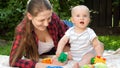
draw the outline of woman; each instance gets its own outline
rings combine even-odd
[[[16,28],[15,32],[15,36],[13,44],[10,55],[10,66],[14,67],[27,68],[46,68],[47,64],[44,64],[37,61],[39,61],[39,57],[44,54],[48,52],[54,54],[55,51],[57,47],[58,42],[60,39],[64,34],[64,32],[69,28],[61,21],[60,20],[55,13],[53,13],[51,5],[49,1],[47,0],[29,0],[27,4],[26,12],[25,16],[23,20]],[[28,59],[22,59],[23,56]]]

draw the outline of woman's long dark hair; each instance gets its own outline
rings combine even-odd
[[[17,51],[14,57],[13,58],[11,65],[12,65],[16,62],[18,58],[22,57],[23,54],[25,54],[27,58],[28,58],[32,60],[37,62],[39,60],[39,56],[38,52],[37,43],[35,38],[33,34],[34,27],[31,20],[28,19],[26,15],[25,15],[24,19],[26,20],[25,27],[22,34],[22,38],[19,45],[18,50],[15,51]],[[51,10],[52,9],[51,5],[48,0],[29,0],[27,4],[26,13],[28,12],[29,13],[33,16],[37,16],[38,13],[43,11],[46,10]]]

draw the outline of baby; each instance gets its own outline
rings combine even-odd
[[[68,57],[77,62],[74,66],[74,68],[80,68],[78,67],[86,64],[89,64],[90,63],[90,59],[93,57],[99,55],[97,56],[102,56],[104,49],[103,45],[101,43],[98,39],[97,35],[95,34],[94,30],[89,27],[88,26],[90,22],[90,16],[89,9],[84,5],[80,5],[73,7],[71,11],[71,20],[74,25],[74,26],[68,29],[65,34],[61,39],[58,44],[58,47],[56,52],[56,56],[59,57],[61,53],[62,52],[63,52],[64,47],[68,41],[70,44],[70,51],[71,57]]]

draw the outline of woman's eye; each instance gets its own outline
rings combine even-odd
[[[51,20],[51,17],[49,17],[48,20]]]
[[[39,22],[43,22],[45,20],[43,19],[44,20],[39,20]]]

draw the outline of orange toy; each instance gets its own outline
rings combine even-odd
[[[51,64],[52,63],[52,59],[50,58],[45,58],[41,60],[42,63]]]

